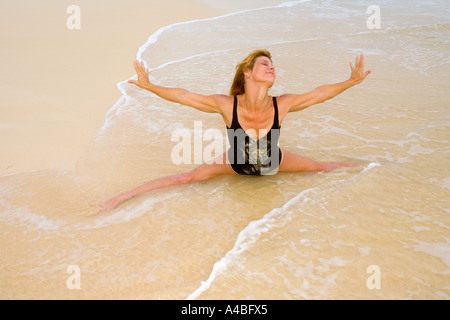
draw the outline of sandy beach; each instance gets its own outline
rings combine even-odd
[[[0,176],[43,169],[72,170],[76,162],[88,148],[104,121],[106,113],[121,96],[115,85],[135,74],[132,64],[138,49],[150,35],[160,28],[173,23],[217,16],[225,10],[214,8],[204,2],[176,0],[160,1],[85,1],[35,1],[27,0],[18,2],[1,2],[0,7],[0,41],[1,45],[0,80]],[[73,15],[65,10],[74,3],[80,8],[80,29],[68,29],[66,22]]]
[[[0,2],[0,299],[247,299],[254,300],[303,299],[450,299],[450,178],[448,169],[450,120],[448,97],[450,7],[448,0],[417,2],[398,0],[379,0],[372,12],[365,0],[313,0],[229,0],[162,1],[126,0],[34,1]],[[279,147],[317,161],[351,161],[362,165],[355,168],[342,168],[328,172],[283,172],[267,176],[226,175],[203,181],[143,193],[106,212],[99,212],[99,203],[146,182],[194,169],[219,144],[226,142],[226,126],[220,114],[207,113],[162,99],[125,81],[136,74],[131,62],[137,57],[150,67],[150,80],[160,86],[181,88],[205,95],[229,92],[236,65],[254,49],[270,50],[278,78],[267,94],[276,97],[286,93],[305,93],[321,85],[345,81],[350,75],[349,62],[363,52],[366,68],[373,71],[364,82],[327,101],[298,112],[291,112],[283,119]],[[69,29],[77,21],[66,9],[79,8],[79,29]],[[182,151],[176,133],[183,132]],[[183,152],[183,164],[173,160]]]

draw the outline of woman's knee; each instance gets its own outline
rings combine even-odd
[[[175,176],[175,177],[177,184],[184,184],[189,183],[195,181],[194,175],[193,172],[187,172],[189,173],[185,173]]]
[[[206,172],[204,172],[198,168],[197,168],[192,171],[178,175],[176,178],[178,184],[183,184],[190,183],[203,180],[209,179],[211,175]]]

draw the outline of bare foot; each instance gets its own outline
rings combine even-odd
[[[118,206],[121,202],[119,198],[120,197],[116,197],[100,203],[98,205],[101,209],[100,213],[101,212],[103,212],[111,210]]]
[[[84,212],[84,215],[88,217],[91,216],[97,215],[97,214],[102,212],[102,207],[99,205],[95,204],[91,204],[87,206]]]

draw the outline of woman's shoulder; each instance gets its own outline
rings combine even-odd
[[[214,95],[219,112],[222,116],[224,121],[227,126],[230,126],[231,124],[233,112],[234,96],[227,95],[221,94],[216,94],[218,95]]]
[[[218,106],[221,110],[226,110],[233,107],[234,100],[234,96],[227,95],[221,94],[215,94],[214,97]]]
[[[282,94],[284,95],[275,96],[279,114],[279,119],[280,123],[282,122],[289,111],[290,103],[291,103],[292,95],[288,94]]]

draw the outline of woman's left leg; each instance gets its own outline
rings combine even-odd
[[[348,162],[317,162],[311,159],[295,154],[284,149],[282,149],[282,160],[278,172],[305,172],[326,171],[330,171],[342,167],[354,167],[359,166],[359,164]]]

